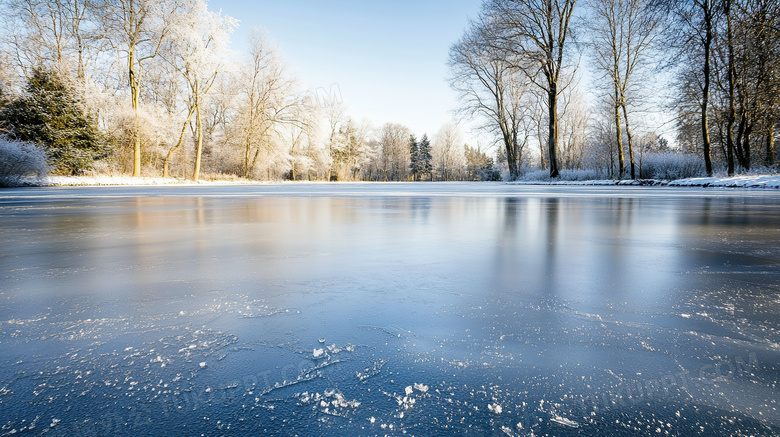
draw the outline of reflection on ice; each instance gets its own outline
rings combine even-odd
[[[780,414],[777,410],[780,339],[779,201],[775,196],[695,190],[582,189],[528,188],[486,184],[344,185],[336,197],[329,185],[266,187],[207,188],[194,191],[164,188],[108,191],[70,190],[12,191],[0,200],[1,271],[0,308],[0,436],[26,432],[51,435],[275,434],[280,435],[490,434],[505,435],[775,435],[780,432]]]

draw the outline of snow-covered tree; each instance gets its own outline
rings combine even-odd
[[[280,144],[282,138],[286,138],[285,131],[291,126],[296,125],[300,128],[306,128],[298,114],[300,103],[295,94],[295,81],[291,79],[277,49],[268,40],[266,35],[257,29],[251,34],[248,56],[238,69],[236,80],[236,101],[230,128],[231,143],[242,151],[242,176],[249,178],[253,176],[260,158],[267,165],[271,163],[282,165],[290,162],[289,149]]]
[[[458,127],[454,123],[448,122],[441,127],[434,138],[431,153],[432,157],[433,171],[444,181],[460,179],[466,164],[463,145],[465,144],[463,137]]]
[[[419,181],[423,177],[428,174],[432,174],[432,168],[431,143],[426,133],[419,142],[418,142],[413,135],[410,139],[410,170],[415,181]]]
[[[218,75],[228,65],[228,46],[230,36],[238,22],[232,17],[209,11],[205,0],[190,0],[189,4],[180,7],[169,30],[173,49],[170,61],[181,74],[188,86],[189,94],[190,113],[194,112],[195,119],[196,153],[192,180],[197,181],[200,173],[203,148],[204,125],[203,120],[203,101],[212,88]]]
[[[501,53],[497,59],[511,59],[513,70],[521,72],[526,81],[533,83],[546,95],[548,114],[548,164],[551,177],[556,178],[559,174],[558,143],[559,139],[558,112],[558,98],[563,88],[562,78],[567,66],[567,57],[572,36],[572,22],[577,0],[488,0],[483,10],[484,21],[489,25],[485,28],[489,47],[498,47]]]
[[[583,165],[584,148],[586,140],[589,117],[589,111],[586,103],[576,83],[569,86],[562,94],[560,101],[560,112],[559,135],[560,157],[562,167],[570,169],[581,169]]]
[[[370,150],[368,149],[370,138],[371,127],[368,122],[358,123],[348,117],[345,122],[338,126],[338,130],[332,140],[331,155],[333,164],[339,179],[356,179],[360,173],[364,165],[368,162]]]
[[[380,133],[381,157],[382,178],[386,181],[392,180],[395,181],[406,180],[409,172],[410,158],[409,139],[412,135],[410,130],[405,126],[395,123],[386,123],[382,128]]]
[[[94,60],[101,51],[102,43],[99,37],[103,32],[95,19],[99,3],[93,0],[7,0],[2,11],[4,24],[13,43],[14,58],[19,68],[28,73],[35,67],[45,67],[58,70],[61,75],[85,79],[87,63],[90,59]]]
[[[133,176],[141,176],[141,118],[142,74],[147,63],[158,56],[163,45],[170,36],[171,28],[177,21],[174,17],[180,8],[183,0],[106,0],[101,2],[99,16],[107,37],[125,59],[126,75],[130,92],[130,101],[134,116],[134,122],[132,126]]]
[[[33,70],[24,95],[5,106],[0,114],[0,119],[4,120],[12,134],[18,140],[33,143],[43,148],[48,152],[51,164],[58,173],[67,174],[78,174],[90,168],[95,160],[105,155],[105,149],[94,119],[86,114],[72,87],[54,71],[41,68]]]

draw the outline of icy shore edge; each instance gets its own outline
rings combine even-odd
[[[647,186],[692,187],[735,188],[758,189],[780,189],[780,175],[753,175],[751,176],[690,178],[669,181],[650,179],[626,180],[598,180],[564,181],[525,180],[506,182],[510,185],[602,186]],[[29,180],[17,185],[23,187],[105,186],[150,186],[173,185],[179,186],[188,185],[252,185],[271,184],[274,182],[241,180],[203,180],[196,182],[186,179],[162,178],[135,178],[127,176],[82,176],[78,177],[52,176],[41,180]]]
[[[771,189],[780,189],[780,175],[760,175],[756,176],[716,177],[690,178],[670,181],[649,179],[627,180],[596,180],[574,181],[520,181],[508,182],[512,185],[564,185],[587,186],[657,186],[680,187],[699,187],[732,188]]]

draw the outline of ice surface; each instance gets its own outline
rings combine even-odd
[[[780,435],[778,376],[780,357],[780,227],[780,200],[774,192],[686,188],[532,187],[491,184],[288,184],[246,187],[68,188],[0,191],[0,278],[0,418],[0,434],[87,435],[683,435]]]

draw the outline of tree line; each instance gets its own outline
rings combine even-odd
[[[349,117],[338,93],[325,94],[302,90],[285,64],[279,51],[263,31],[253,30],[245,54],[230,51],[230,38],[238,23],[234,18],[209,10],[205,0],[5,0],[0,3],[3,25],[0,35],[0,128],[6,145],[11,140],[35,144],[45,149],[53,172],[60,174],[102,173],[199,179],[202,175],[256,179],[325,180],[448,180],[478,178],[493,165],[482,151],[468,153],[457,125],[448,122],[433,138],[421,158],[408,127],[391,122],[377,128]]]
[[[521,177],[541,167],[553,178],[563,171],[579,170],[614,178],[650,178],[664,156],[692,169],[690,156],[698,156],[707,175],[722,169],[730,174],[775,164],[774,148],[780,104],[780,25],[780,0],[488,0],[449,52],[450,84],[461,98],[460,119],[477,120],[488,149],[466,146],[457,123],[447,123],[431,138],[416,138],[408,127],[392,122],[376,127],[349,117],[338,94],[303,91],[265,33],[253,30],[245,54],[228,49],[237,20],[209,9],[205,0],[5,0],[0,3],[3,26],[0,35],[0,129],[4,144],[11,140],[35,144],[47,150],[50,167],[58,174],[102,173],[189,178],[196,180],[203,176],[303,180],[477,180]],[[676,97],[663,109],[674,112],[675,148],[646,117],[658,88],[670,82]],[[594,77],[584,88],[580,71],[586,66]]]
[[[676,98],[664,108],[675,112],[677,152],[699,155],[709,176],[722,167],[730,175],[757,165],[773,166],[776,128],[780,114],[780,32],[780,1],[771,0],[485,0],[481,12],[450,50],[451,83],[463,102],[462,114],[483,119],[483,128],[495,135],[511,177],[519,178],[534,155],[554,179],[562,169],[605,168],[611,178],[642,178],[642,165],[648,154],[669,154],[668,141],[642,120],[664,76],[673,76]],[[578,72],[584,58],[595,75],[591,90],[599,101],[584,105]]]

